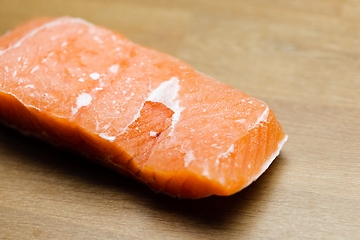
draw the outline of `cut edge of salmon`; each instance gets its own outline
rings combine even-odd
[[[112,168],[127,177],[133,177],[133,173],[128,171],[125,166],[132,161],[132,157],[127,154],[121,147],[115,146],[109,141],[96,134],[87,131],[87,130],[67,119],[58,117],[45,113],[34,107],[25,105],[12,94],[0,91],[0,98],[4,104],[0,106],[0,123],[8,127],[16,130],[25,136],[33,137],[48,143],[58,148],[68,150],[79,154],[96,163]],[[123,162],[114,161],[115,158]],[[110,152],[114,154],[109,155]],[[11,115],[7,113],[12,113]]]
[[[272,154],[264,163],[262,167],[258,173],[252,177],[248,183],[244,185],[244,188],[248,186],[253,182],[259,178],[270,166],[273,162],[280,154],[280,152],[283,146],[288,139],[288,135],[284,135],[284,136],[280,141],[278,144],[278,147],[276,151],[272,153]]]
[[[49,142],[55,146],[77,152],[96,163],[98,163],[111,168],[125,176],[130,177],[148,185],[152,189],[157,192],[165,193],[174,197],[197,199],[213,195],[226,196],[233,194],[249,186],[252,182],[256,180],[265,172],[280,153],[280,151],[289,137],[283,133],[277,143],[277,147],[267,159],[260,164],[261,168],[251,178],[247,179],[237,180],[235,185],[226,184],[222,184],[218,181],[207,177],[187,168],[180,169],[178,172],[157,172],[150,168],[145,167],[139,170],[136,175],[133,169],[139,168],[133,160],[120,146],[115,146],[109,141],[96,134],[89,132],[71,121],[44,113],[33,107],[28,107],[11,94],[0,91],[0,99],[7,102],[9,109],[5,110],[0,108],[0,119],[6,119],[0,122],[18,131],[25,135],[34,137]],[[72,137],[61,137],[73,142],[63,143],[65,142],[58,137],[62,135],[72,135]],[[11,118],[6,112],[11,112],[11,108],[17,109],[17,114],[13,114]],[[64,125],[69,126],[60,133],[52,132],[55,129],[62,129]],[[75,139],[79,139],[86,142],[86,144],[77,145]],[[107,152],[118,152],[117,156],[109,156]],[[25,119],[24,115],[29,115],[26,119],[32,119],[32,123],[21,120]],[[41,134],[35,134],[36,130],[41,125]],[[47,129],[42,126],[48,126],[52,124],[52,128]],[[104,146],[101,150],[96,146]],[[154,179],[153,183],[148,179]],[[250,130],[256,129],[256,126]],[[71,134],[72,131],[77,134]],[[158,183],[164,183],[162,186]],[[177,191],[182,188],[182,191]],[[16,124],[9,124],[11,122]]]

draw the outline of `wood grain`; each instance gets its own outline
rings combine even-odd
[[[72,15],[111,28],[122,33],[136,42],[171,54],[184,60],[200,71],[232,85],[270,104],[290,137],[281,154],[264,175],[245,190],[231,197],[212,197],[195,201],[174,199],[153,193],[145,187],[108,170],[90,163],[78,156],[61,151],[36,140],[26,138],[7,128],[0,126],[0,239],[253,239],[357,239],[360,235],[360,22],[360,3],[355,0],[273,0],[225,0],[221,1],[207,0],[121,0],[28,1],[22,0],[0,0],[0,34],[36,16],[53,16]]]

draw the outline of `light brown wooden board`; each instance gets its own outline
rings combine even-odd
[[[211,197],[200,200],[179,200],[153,193],[144,186],[74,155],[60,151],[36,140],[24,137],[4,127],[0,127],[0,239],[234,239],[354,239],[360,237],[360,8],[360,2],[356,0],[240,0],[152,0],[74,0],[70,1],[22,0],[0,0],[0,34],[34,17],[67,15],[84,18],[92,22],[119,31],[135,42],[169,53],[184,60],[200,71],[232,85],[270,104],[289,136],[281,154],[260,179],[243,191],[231,197]]]

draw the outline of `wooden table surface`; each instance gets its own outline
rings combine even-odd
[[[65,153],[36,140],[24,137],[4,127],[0,126],[0,239],[360,239],[360,1],[356,0],[176,0],[74,0],[70,1],[24,0],[0,0],[0,34],[36,16],[58,16],[67,15],[85,18],[89,21],[117,30],[136,42],[173,55],[184,60],[200,71],[229,84],[265,101],[273,108],[289,137],[281,154],[261,178],[241,192],[230,197],[211,197],[199,200],[179,200],[151,192],[148,188],[69,153]]]

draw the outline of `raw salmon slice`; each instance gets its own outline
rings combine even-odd
[[[117,33],[76,18],[64,17],[55,19],[35,19],[15,29],[0,39],[0,120],[26,134],[34,135],[55,145],[77,151],[145,184],[156,191],[183,198],[198,198],[214,195],[231,195],[246,187],[263,173],[278,154],[287,137],[271,109],[263,102],[225,84],[199,73],[185,63],[173,57],[136,44]]]

